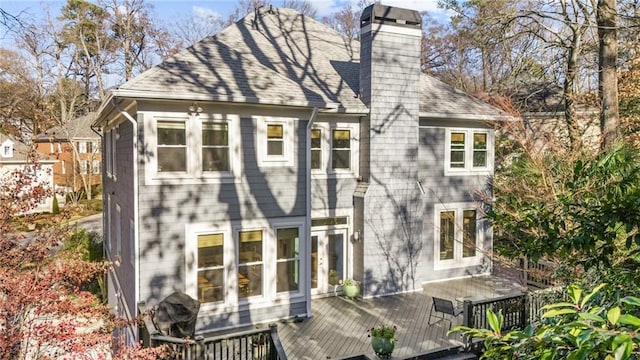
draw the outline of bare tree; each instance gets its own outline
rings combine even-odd
[[[616,0],[599,0],[597,6],[597,15],[599,46],[599,92],[601,104],[600,121],[602,141],[601,142],[603,149],[609,148],[619,140],[620,136],[620,122],[618,110],[618,98],[616,66],[617,58],[616,17],[617,13],[616,6]]]

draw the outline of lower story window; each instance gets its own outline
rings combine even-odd
[[[240,298],[258,295],[262,295],[263,263],[263,252],[262,245],[263,243],[262,230],[256,230],[252,231],[239,231],[239,254],[238,277],[238,295]]]
[[[299,230],[296,226],[295,228],[285,228],[277,230],[277,292],[297,291],[299,289],[300,271],[300,253]]]
[[[224,234],[208,234],[206,235],[198,235],[197,264],[197,272],[198,300],[202,302],[209,302],[224,301],[224,285],[225,281],[224,256]]]
[[[435,219],[436,229],[435,234],[436,238],[434,242],[436,248],[435,251],[436,257],[435,261],[436,267],[445,268],[472,265],[480,260],[481,251],[482,243],[484,235],[480,230],[478,214],[474,203],[460,203],[458,204],[435,205]]]

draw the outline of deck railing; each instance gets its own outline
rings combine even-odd
[[[149,335],[150,346],[167,345],[170,349],[170,359],[179,360],[286,360],[287,358],[277,333],[277,325],[270,325],[269,329],[254,330],[235,333],[228,335],[207,338],[185,339],[159,335]]]
[[[139,329],[139,334],[144,347],[167,346],[170,351],[169,359],[182,360],[288,360],[279,337],[276,324],[270,324],[269,328],[252,330],[212,337],[197,336],[193,339],[186,339],[163,335],[151,319],[145,302],[141,301],[137,304],[143,320]]]
[[[550,275],[553,274],[558,265],[554,263],[546,260],[540,259],[536,262],[529,261],[526,257],[523,257],[518,260],[519,262],[520,269],[522,269],[522,275],[526,284],[529,286],[533,286],[539,288],[548,288],[556,285],[556,283],[552,280]]]
[[[556,287],[522,294],[475,301],[464,300],[464,314],[463,325],[469,327],[490,329],[487,321],[486,312],[489,308],[497,314],[500,310],[504,318],[504,322],[501,331],[507,331],[517,329],[523,329],[528,325],[538,320],[544,311],[542,307],[548,304],[564,300],[564,292],[562,288]]]

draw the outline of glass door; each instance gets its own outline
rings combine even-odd
[[[344,279],[346,275],[346,230],[327,230],[323,231],[313,231],[311,234],[311,283],[312,293],[317,294],[323,294],[333,292],[340,281]]]

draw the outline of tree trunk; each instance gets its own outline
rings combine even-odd
[[[616,0],[599,0],[597,6],[597,17],[599,44],[599,93],[601,104],[600,118],[601,138],[601,145],[602,149],[608,149],[620,139],[620,123],[618,109],[618,99],[616,67],[617,55],[616,20]]]
[[[568,54],[566,75],[564,83],[563,94],[565,101],[565,119],[567,126],[571,150],[575,152],[580,151],[582,147],[582,138],[579,127],[575,106],[575,80],[577,72],[578,55],[580,43],[580,33],[574,32],[574,37],[572,43],[568,50]]]

